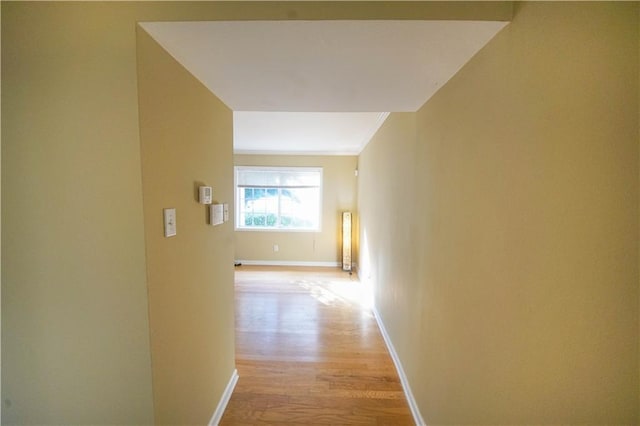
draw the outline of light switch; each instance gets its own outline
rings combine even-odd
[[[164,233],[165,237],[169,237],[177,235],[176,220],[176,208],[168,208],[163,210],[164,216]]]

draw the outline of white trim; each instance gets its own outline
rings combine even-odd
[[[281,261],[259,260],[236,260],[236,263],[240,263],[243,265],[271,266],[299,266],[322,267],[337,267],[341,266],[341,262],[334,262],[312,261]]]
[[[252,155],[275,156],[358,156],[358,150],[333,151],[287,151],[265,150],[234,150],[234,155]],[[165,0],[169,2],[174,0]],[[203,1],[210,1],[208,0],[200,0]]]
[[[252,227],[250,228],[235,228],[234,230],[238,232],[270,232],[291,233],[321,233],[321,230],[317,229],[302,229],[282,228]]]
[[[371,127],[366,134],[362,140],[360,144],[360,149],[359,147],[358,156],[365,149],[368,144],[378,131],[382,125],[386,120],[390,114],[390,112],[381,112],[378,116],[375,123]]]
[[[211,426],[217,426],[222,418],[227,405],[232,394],[239,377],[237,370],[235,368],[228,383],[219,402],[217,407],[208,425]]]
[[[372,310],[384,340],[386,344],[397,371],[408,403],[416,425],[421,426],[427,426],[420,412],[410,387],[408,380],[396,351],[390,338],[385,328],[379,313],[374,306]]]

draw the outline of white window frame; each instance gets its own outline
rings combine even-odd
[[[312,233],[321,232],[322,228],[323,198],[323,167],[279,166],[234,166],[234,204],[235,208],[234,221],[234,227],[236,231],[249,232],[303,232]],[[277,227],[241,227],[240,224],[241,211],[239,203],[238,173],[243,170],[260,171],[304,172],[318,172],[320,180],[318,188],[318,224],[316,228],[299,228]]]

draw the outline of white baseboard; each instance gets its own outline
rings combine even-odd
[[[280,261],[258,260],[236,260],[236,263],[240,263],[244,265],[271,266],[299,266],[322,267],[337,267],[342,265],[338,262],[322,262],[314,261],[316,262],[300,261]]]
[[[385,328],[381,318],[376,308],[374,306],[373,312],[384,340],[391,356],[397,371],[408,403],[416,425],[421,426],[427,426],[420,412],[412,392],[407,378],[392,342]]]
[[[219,402],[217,407],[208,425],[211,426],[217,426],[222,418],[227,405],[232,394],[239,377],[237,370],[235,368],[228,383]]]

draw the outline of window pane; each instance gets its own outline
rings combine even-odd
[[[253,225],[256,226],[265,226],[266,220],[265,221],[265,216],[261,215],[257,215],[253,217]]]
[[[281,201],[281,214],[291,218],[290,226],[297,228],[314,228],[318,227],[319,217],[318,201],[319,197],[319,188],[296,188],[289,190],[283,194]]]
[[[238,167],[236,171],[237,194],[236,221],[238,228],[258,228],[316,230],[320,227],[322,169],[316,168],[262,168]]]

